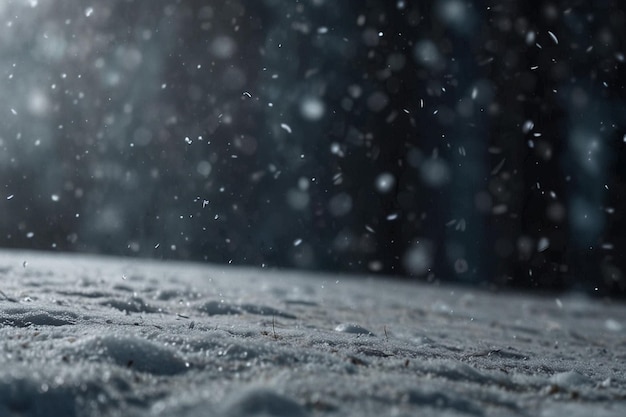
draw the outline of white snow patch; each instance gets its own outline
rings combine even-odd
[[[626,322],[626,311],[620,303],[604,303],[565,294],[558,299],[521,294],[483,292],[465,287],[437,286],[391,280],[189,264],[27,252],[0,251],[0,416],[42,417],[55,416],[183,416],[187,417],[304,416],[424,415],[429,416],[607,416],[626,415],[626,364],[621,323]],[[435,249],[423,240],[405,260],[419,272],[425,270]]]

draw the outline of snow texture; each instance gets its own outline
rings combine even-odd
[[[530,294],[490,293],[463,287],[442,287],[402,281],[209,266],[205,265],[24,252],[1,251],[0,256],[0,416],[231,416],[543,416],[626,416],[626,311],[623,304],[592,300],[573,294],[555,298]]]

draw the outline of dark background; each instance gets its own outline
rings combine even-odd
[[[0,6],[0,246],[11,247],[346,272],[392,274],[432,281],[458,281],[487,286],[516,286],[549,290],[577,289],[596,295],[625,295],[625,176],[626,118],[625,93],[626,16],[620,1],[409,1],[253,0],[211,1],[114,0],[88,6],[78,1],[4,0]]]

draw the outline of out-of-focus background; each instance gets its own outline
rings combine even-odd
[[[339,272],[397,275],[431,281],[461,281],[480,285],[579,290],[601,295],[625,294],[626,122],[626,15],[621,1],[574,1],[369,0],[359,1],[303,0],[114,0],[100,2],[27,0],[2,0],[0,10],[0,247],[94,253]]]

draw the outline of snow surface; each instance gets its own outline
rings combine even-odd
[[[489,293],[474,289],[377,279],[209,266],[205,265],[28,252],[0,251],[0,416],[392,416],[626,416],[626,310],[622,304],[587,299],[581,296],[543,297],[531,294]]]

